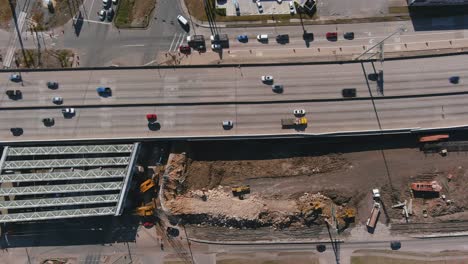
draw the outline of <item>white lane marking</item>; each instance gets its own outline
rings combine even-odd
[[[174,51],[178,50],[177,49],[177,47],[181,46],[183,43],[185,39],[186,35],[186,33],[183,33],[183,35],[181,35],[180,41],[179,41],[177,46],[176,46]]]
[[[81,21],[87,22],[101,24],[107,25],[111,25],[111,23],[109,22],[98,21],[86,19],[84,19]],[[75,21],[77,21],[77,19],[75,18],[72,19]]]
[[[95,0],[93,0],[91,4],[91,8],[90,6],[89,10],[93,10],[92,9],[94,5]],[[84,6],[84,5],[83,4],[83,6]]]
[[[15,32],[13,32],[13,39],[7,51],[3,65],[5,67],[9,68],[13,59],[15,50],[16,50],[16,46],[18,41],[18,34]],[[19,32],[22,32],[26,19],[27,13],[22,11],[19,16],[18,21],[18,28]]]
[[[144,44],[131,44],[127,45],[123,45],[122,47],[143,47],[146,45]]]
[[[171,52],[172,48],[172,47],[177,36],[177,33],[175,33],[170,46],[168,51]]]
[[[183,35],[184,34],[180,33],[174,43],[175,44],[173,48],[173,51],[171,48],[170,52],[176,52],[178,46],[179,46],[178,44]]]

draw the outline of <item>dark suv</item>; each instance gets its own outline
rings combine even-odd
[[[287,34],[281,34],[276,36],[276,41],[279,43],[288,43],[289,41],[289,35]]]

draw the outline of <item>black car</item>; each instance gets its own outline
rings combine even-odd
[[[289,35],[287,34],[281,34],[276,36],[276,41],[279,43],[288,43],[289,41]]]
[[[353,40],[354,38],[354,32],[345,32],[344,35],[343,35],[345,39],[349,40]]]
[[[22,93],[21,90],[8,90],[5,92],[7,96],[11,99],[18,99],[22,97]]]
[[[458,76],[453,76],[449,78],[450,83],[454,84],[458,84],[460,79],[460,77]]]
[[[303,35],[303,39],[306,41],[313,41],[314,39],[314,34],[311,32],[304,32]]]
[[[346,88],[342,90],[342,96],[346,98],[352,97],[356,97],[356,89],[354,88]]]
[[[23,133],[23,129],[18,127],[14,127],[16,128],[11,128],[10,130],[14,137],[15,136],[21,136]]]
[[[54,118],[43,118],[42,121],[43,122],[45,126],[53,126],[55,122]]]
[[[399,241],[391,241],[390,245],[392,250],[399,250],[401,247],[401,242]]]
[[[114,12],[115,13],[113,9],[114,8],[110,8],[107,12],[107,17],[106,17],[109,22],[111,22],[114,16]]]
[[[58,83],[54,81],[48,81],[47,83],[47,87],[50,89],[57,89],[58,87]]]

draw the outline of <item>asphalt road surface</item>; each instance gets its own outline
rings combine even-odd
[[[468,91],[464,80],[467,76],[465,62],[467,55],[411,60],[389,61],[384,64],[361,63],[340,65],[250,67],[187,69],[76,71],[23,73],[23,84],[10,82],[7,73],[1,73],[1,92],[0,135],[4,141],[103,138],[162,137],[194,137],[281,134],[315,134],[373,130],[433,128],[438,127],[465,126],[468,122],[467,107]],[[302,129],[281,129],[280,118],[293,118],[293,109],[306,109],[309,125]],[[262,83],[259,77],[264,74],[272,74],[275,84],[284,84],[284,93],[278,94],[273,92],[270,84]],[[384,71],[384,90],[383,95],[377,91],[377,83],[367,77],[380,69]],[[342,88],[357,88],[357,100],[343,100],[341,94]],[[98,85],[112,88],[112,96],[100,98],[95,91]],[[160,127],[149,127],[146,118],[147,113],[157,113]],[[5,90],[19,89],[23,91],[22,99],[14,100],[7,97]],[[72,118],[64,118],[60,110],[65,107],[75,107],[77,112]],[[40,119],[53,116],[56,124],[47,128]],[[221,125],[222,120],[233,120],[234,128],[225,131]],[[59,81],[59,88],[55,90],[48,89],[45,84],[49,80]],[[13,136],[9,129],[16,127],[23,128],[22,136]],[[63,106],[51,103],[53,96],[61,96],[64,100]],[[460,82],[454,85],[447,80],[454,75],[460,76]]]

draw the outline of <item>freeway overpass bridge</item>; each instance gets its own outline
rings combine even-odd
[[[2,143],[66,140],[120,139],[147,139],[236,137],[305,136],[357,133],[384,133],[397,131],[404,132],[443,128],[464,127],[468,122],[468,88],[465,80],[468,76],[466,63],[467,55],[386,61],[384,65],[368,62],[316,65],[290,65],[181,68],[76,70],[72,71],[38,71],[22,72],[22,82],[9,82],[9,72],[0,73],[0,139]],[[305,109],[309,123],[303,130],[282,129],[280,119],[293,116],[293,109]],[[284,85],[284,93],[273,93],[271,84],[261,83],[261,75],[273,75],[275,84]],[[342,98],[341,91],[345,88],[356,88],[357,97],[349,99]],[[384,73],[384,87],[382,93],[373,77],[381,69]],[[159,127],[149,127],[146,114],[158,114]],[[113,95],[105,97],[100,96],[95,92],[98,86],[110,87]],[[22,98],[8,98],[6,90],[22,90]],[[75,107],[76,115],[64,117],[61,109]],[[235,126],[229,130],[222,129],[222,120],[232,120]],[[55,89],[48,89],[46,81],[57,81],[60,85]],[[54,118],[54,124],[47,126],[40,121],[45,118]],[[458,84],[449,83],[449,78],[455,75],[461,77]],[[52,97],[63,97],[63,104],[53,104]],[[12,133],[10,128],[21,128],[21,133]]]

